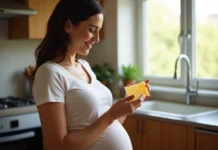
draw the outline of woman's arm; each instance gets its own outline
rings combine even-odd
[[[126,118],[126,116],[123,117],[119,118],[118,117],[118,121],[122,124],[123,124]]]
[[[64,107],[65,107],[63,103],[49,103],[39,106],[38,109],[42,126],[43,136],[45,147],[45,149],[58,150],[62,149],[63,150],[73,149],[78,150],[83,150],[87,148],[98,139],[99,135],[113,122],[113,118],[107,113],[103,115],[96,121],[91,125],[84,129],[80,130],[74,130],[68,134],[67,133],[67,125]]]
[[[126,103],[126,101],[130,101],[133,97],[131,96],[121,100],[117,103],[112,106],[111,109],[104,114],[92,124],[83,129],[78,130],[74,130],[69,133],[67,133],[67,125],[65,113],[65,107],[64,103],[47,103],[43,104],[38,107],[38,110],[40,117],[42,127],[43,135],[44,148],[46,149],[53,150],[69,150],[73,148],[73,149],[78,150],[82,150],[86,149],[94,143],[99,137],[104,130],[115,120],[124,116],[129,115],[134,113],[134,110],[140,106],[143,100],[141,99],[135,101],[130,103]]]

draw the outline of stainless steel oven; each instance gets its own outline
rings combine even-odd
[[[23,100],[15,98],[4,98],[0,99],[0,150],[41,150],[43,149],[42,138],[41,126],[38,113],[37,114],[37,110],[33,101],[29,102],[25,100]]]
[[[0,137],[0,149],[3,150],[42,150],[41,133],[40,128],[36,128],[34,129],[26,130],[15,132],[4,134],[3,133]]]

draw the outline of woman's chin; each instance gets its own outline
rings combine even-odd
[[[80,54],[85,56],[89,54],[90,50],[91,49],[87,49],[82,53],[84,54]]]

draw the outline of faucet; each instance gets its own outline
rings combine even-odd
[[[190,105],[190,102],[191,96],[197,96],[198,94],[199,81],[197,79],[197,85],[196,90],[193,90],[190,83],[191,76],[190,61],[187,55],[183,54],[180,54],[177,59],[175,65],[174,79],[177,79],[177,67],[178,61],[182,60],[183,59],[185,60],[187,67],[186,66],[187,70],[187,74],[186,81],[187,79],[186,88],[186,104],[189,105]]]

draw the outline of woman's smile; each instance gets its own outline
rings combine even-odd
[[[92,44],[88,44],[86,41],[85,44],[88,48],[90,50],[92,48]]]

